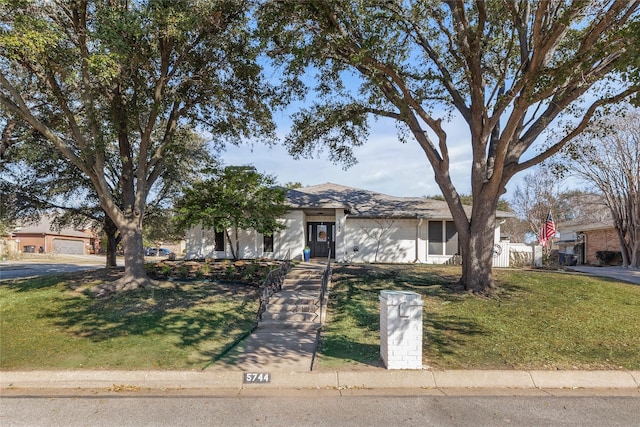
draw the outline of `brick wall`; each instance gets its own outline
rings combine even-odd
[[[380,330],[381,340],[380,351],[381,357],[387,369],[422,369],[422,340],[423,336],[422,319],[423,302],[419,294],[409,292],[387,291],[382,291],[380,297]]]
[[[612,227],[611,229],[593,230],[583,232],[586,236],[586,264],[591,264],[595,265],[599,263],[598,259],[596,257],[596,252],[605,250],[614,251],[620,251],[619,240],[615,231]]]

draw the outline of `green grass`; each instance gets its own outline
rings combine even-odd
[[[379,365],[379,295],[381,290],[408,290],[421,294],[424,300],[423,321],[423,362],[435,368],[460,369],[640,369],[640,286],[574,274],[557,272],[498,270],[495,275],[500,285],[499,290],[489,299],[452,291],[453,285],[460,273],[459,267],[416,265],[363,265],[359,266],[341,266],[334,269],[329,311],[329,322],[323,330],[319,368],[334,368],[346,365],[355,366]]]
[[[204,367],[238,337],[253,327],[258,304],[255,287],[199,281],[176,283],[165,282],[159,288],[124,293],[104,299],[93,298],[84,290],[101,282],[87,275],[60,276],[9,282],[0,284],[0,369],[198,369]]]
[[[337,369],[379,366],[379,293],[385,289],[410,290],[423,295],[423,362],[431,367],[453,369],[640,369],[640,286],[561,272],[500,270],[494,272],[501,287],[491,298],[482,298],[454,291],[452,286],[460,275],[459,267],[419,265],[353,265],[335,267],[330,298],[329,321],[323,328],[319,361],[319,369]],[[0,283],[0,369],[200,369],[206,367],[239,337],[252,328],[258,303],[255,286],[209,281],[163,282],[159,288],[125,293],[103,299],[93,298],[85,289],[115,278],[106,273],[78,273],[69,275]]]

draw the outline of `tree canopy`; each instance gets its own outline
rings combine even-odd
[[[116,288],[145,286],[149,283],[144,270],[142,250],[142,221],[153,186],[171,166],[171,154],[185,149],[178,135],[178,129],[188,127],[206,132],[211,143],[239,142],[244,138],[255,137],[264,142],[273,136],[272,107],[285,99],[263,78],[258,58],[260,47],[252,33],[256,29],[249,22],[253,3],[229,0],[191,1],[105,1],[88,0],[32,2],[11,0],[0,2],[0,106],[4,112],[40,134],[43,142],[57,150],[90,180],[102,208],[121,232],[125,259],[125,275]],[[112,188],[119,188],[117,200]]]
[[[584,130],[595,112],[601,107],[638,94],[639,1],[484,1],[366,1],[320,0],[309,2],[283,0],[266,3],[261,9],[262,29],[271,36],[271,55],[293,75],[300,76],[306,71],[314,72],[314,103],[298,112],[286,141],[292,155],[304,155],[329,147],[331,158],[349,164],[354,161],[352,148],[365,142],[371,116],[395,119],[403,140],[413,139],[423,150],[453,217],[459,237],[463,266],[461,282],[467,290],[484,293],[493,287],[491,268],[496,205],[512,176],[547,159]],[[470,217],[465,213],[460,196],[451,177],[450,162],[452,146],[447,122],[454,116],[467,126],[469,152],[472,158],[471,186],[474,203]],[[389,158],[393,156],[393,141],[389,142]],[[566,114],[565,127],[560,126],[561,115]],[[546,147],[540,143],[545,136]]]
[[[253,229],[262,234],[271,236],[275,232],[286,227],[279,220],[288,210],[285,200],[286,194],[284,189],[275,185],[274,177],[261,174],[251,167],[227,167],[219,170],[211,170],[209,179],[194,183],[191,187],[184,189],[184,195],[176,204],[176,218],[183,228],[200,224],[204,227],[226,233],[227,241],[231,242],[230,229],[234,231],[235,248],[231,246],[233,258],[237,259],[239,255],[239,230]]]

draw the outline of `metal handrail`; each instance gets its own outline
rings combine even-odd
[[[281,263],[279,267],[270,270],[260,288],[260,293],[259,306],[257,316],[257,321],[260,321],[264,312],[266,311],[266,307],[271,296],[282,289],[284,279],[290,267],[290,250],[288,250],[285,259]]]
[[[330,281],[331,273],[331,251],[329,248],[329,252],[327,260],[327,266],[324,271],[322,277],[321,283],[320,302],[320,311],[319,315],[321,325],[325,324],[324,323],[323,312],[323,308],[325,304],[325,296],[328,289],[328,285]]]

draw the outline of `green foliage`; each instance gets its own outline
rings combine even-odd
[[[11,137],[18,135],[25,128],[39,136],[41,145],[60,153],[69,169],[78,169],[93,189],[101,207],[121,232],[139,238],[146,208],[154,203],[154,198],[179,186],[159,186],[163,179],[170,183],[187,174],[197,174],[202,157],[190,156],[187,139],[196,132],[207,132],[209,142],[214,144],[237,143],[245,138],[258,137],[264,142],[274,139],[274,125],[271,118],[272,107],[281,105],[289,96],[262,78],[261,43],[254,38],[255,25],[250,22],[253,3],[230,0],[192,1],[157,1],[109,2],[90,0],[86,2],[12,1],[1,4],[0,55],[0,104],[3,114],[24,124]],[[141,272],[142,247],[136,246],[140,239],[133,238],[123,240],[128,278]]]
[[[194,183],[192,187],[184,189],[184,195],[175,205],[177,221],[181,228],[185,228],[199,224],[217,231],[253,229],[262,234],[269,235],[286,227],[279,220],[288,210],[285,200],[285,193],[282,188],[274,186],[275,182],[272,177],[258,173],[251,167],[228,167],[219,170],[212,170],[209,179]]]

